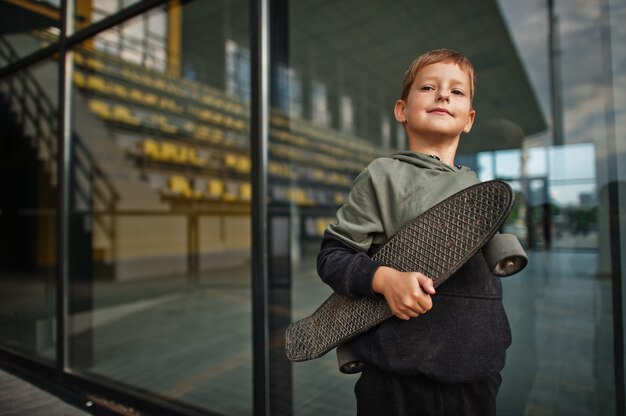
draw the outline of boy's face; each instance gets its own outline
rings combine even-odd
[[[472,108],[470,96],[470,82],[468,74],[457,65],[453,63],[435,63],[422,68],[417,74],[406,99],[397,101],[394,111],[397,121],[404,124],[410,140],[430,140],[434,138],[458,138],[462,132],[469,132],[474,122],[475,112]]]

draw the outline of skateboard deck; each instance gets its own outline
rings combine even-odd
[[[436,288],[445,281],[473,256],[492,238],[508,216],[513,204],[513,194],[509,185],[502,181],[494,180],[473,185],[458,192],[435,205],[411,221],[381,247],[371,258],[400,271],[420,272],[431,278]],[[286,331],[285,345],[287,357],[292,361],[304,361],[318,358],[334,348],[367,331],[393,316],[385,299],[351,298],[333,293],[312,315],[291,324]]]
[[[524,269],[528,262],[528,258],[516,236],[511,234],[502,234],[498,232],[480,249],[489,268],[494,275],[498,277],[507,277],[517,273]],[[339,368],[340,371],[345,374],[354,374],[362,371],[365,365],[354,352],[350,341],[337,346],[336,350]]]

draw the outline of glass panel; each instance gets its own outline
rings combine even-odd
[[[131,5],[139,2],[139,0],[75,0],[75,4],[76,18],[75,22],[76,30],[81,29],[104,18],[109,16]]]
[[[55,277],[56,259],[57,147],[57,65],[55,61],[47,61],[40,64],[22,69],[17,75],[0,79],[0,190],[0,286],[0,347],[52,364],[55,358],[56,335],[55,331],[56,291]]]
[[[58,41],[60,32],[60,0],[6,0],[0,2],[0,68],[49,44]],[[138,19],[131,25],[134,30],[128,33],[124,25],[117,30],[109,32],[105,38],[99,38],[98,49],[120,48],[134,51],[126,57],[139,59],[138,64],[147,61],[150,68],[163,69],[154,59],[158,51],[165,48],[167,31],[166,24],[166,13],[150,13]],[[74,5],[76,18],[74,30],[80,30],[139,1],[137,0],[76,0]],[[146,47],[148,43],[157,44],[152,47]]]
[[[71,369],[163,399],[224,414],[248,414],[252,413],[250,283],[250,221],[249,90],[229,91],[230,82],[249,86],[249,71],[240,70],[244,63],[229,68],[232,44],[240,57],[249,56],[247,3],[238,1],[215,3],[196,1],[151,11],[91,39],[75,50],[73,127],[74,137],[72,236],[72,334],[70,355]],[[140,36],[167,28],[168,43],[153,43]]]
[[[0,1],[0,68],[5,66],[57,40],[60,32],[60,1],[17,0]]]
[[[542,150],[545,165],[528,174],[526,196],[528,203],[527,229],[533,256],[544,255],[531,263],[524,276],[535,276],[540,287],[522,287],[522,280],[506,280],[506,293],[528,292],[528,302],[511,296],[506,300],[514,331],[521,342],[513,343],[504,376],[512,382],[503,384],[505,400],[501,400],[501,407],[518,413],[524,411],[528,414],[548,412],[557,413],[605,415],[615,414],[614,366],[612,319],[610,251],[614,241],[611,237],[609,207],[615,203],[608,198],[607,181],[615,181],[608,169],[612,156],[607,151],[609,143],[606,93],[612,86],[604,70],[608,64],[604,50],[610,46],[602,35],[604,2],[554,2],[550,19],[540,19],[531,5],[502,0],[502,6],[527,68],[544,108],[551,102],[552,134],[527,140],[528,146]],[[554,34],[552,52],[540,39],[551,29]],[[536,64],[539,54],[552,58],[543,70]],[[564,146],[543,147],[551,142]],[[516,403],[513,397],[525,397]]]
[[[167,40],[167,26],[168,16],[164,6],[148,12],[144,15],[139,16],[119,26],[106,31],[93,40],[93,48],[98,51],[119,56],[126,61],[141,65],[147,68],[163,72],[166,70],[166,53],[168,45]]]
[[[274,16],[272,31],[275,40],[272,61],[272,112],[269,163],[270,220],[278,216],[290,226],[282,234],[289,253],[270,259],[289,258],[271,297],[273,308],[291,310],[291,322],[312,313],[331,292],[316,276],[316,258],[323,231],[345,199],[352,178],[375,157],[407,148],[402,126],[391,123],[404,72],[415,55],[441,46],[459,50],[469,56],[477,70],[476,121],[471,133],[462,138],[456,161],[474,169],[481,180],[500,178],[511,183],[517,202],[503,230],[519,237],[531,260],[524,272],[503,281],[505,306],[513,333],[513,344],[509,347],[498,404],[498,414],[554,414],[615,415],[612,290],[611,249],[619,239],[609,226],[610,208],[619,202],[608,193],[607,184],[624,178],[623,145],[624,105],[620,87],[625,83],[621,18],[625,8],[614,1],[609,9],[601,2],[482,0],[468,9],[461,1],[424,8],[424,4],[368,2],[367,7],[355,0],[340,4],[321,0],[312,5],[294,1]],[[317,360],[294,364],[275,359],[272,369],[278,403],[290,403],[289,412],[299,415],[355,414],[354,385],[356,377],[339,374],[334,351]],[[278,378],[290,373],[294,390],[280,390]],[[618,173],[609,171],[609,158],[617,158]],[[611,44],[605,35],[607,12],[612,40]],[[622,201],[614,214],[624,223]],[[275,316],[275,336],[281,334],[280,318]],[[617,157],[610,149],[611,140],[617,141]],[[611,136],[613,104],[616,130]],[[440,30],[454,21],[454,31]],[[620,185],[620,202],[626,196]],[[613,79],[606,74],[612,64]],[[616,97],[606,96],[612,88]]]

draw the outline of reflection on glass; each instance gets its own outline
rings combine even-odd
[[[523,273],[504,282],[506,307],[514,334],[500,395],[498,414],[567,413],[609,415],[613,413],[611,285],[607,275],[606,254],[611,245],[606,227],[605,166],[601,164],[606,146],[606,126],[597,81],[601,79],[598,28],[600,4],[555,2],[562,37],[560,62],[562,97],[551,97],[546,2],[499,1],[483,1],[471,11],[449,5],[428,8],[428,19],[422,19],[424,6],[370,2],[366,8],[349,1],[341,6],[313,7],[297,2],[289,2],[289,28],[279,35],[289,36],[285,54],[276,53],[272,83],[274,94],[269,166],[271,209],[290,219],[291,298],[287,301],[278,299],[273,306],[291,308],[293,321],[311,313],[331,293],[315,274],[315,260],[322,233],[347,193],[352,178],[374,157],[405,149],[402,127],[392,122],[392,110],[406,65],[421,52],[443,46],[465,52],[476,66],[478,82],[475,103],[478,118],[471,133],[462,139],[457,161],[476,170],[481,180],[503,178],[513,186],[517,201],[503,231],[515,234],[528,250],[530,265]],[[320,359],[292,365],[293,396],[280,396],[292,403],[291,410],[296,415],[354,414],[354,378],[338,373],[333,352]],[[562,104],[563,146],[554,146],[551,102],[558,98]],[[440,31],[442,23],[455,21],[454,33]],[[273,371],[281,373],[288,364],[275,362]]]
[[[76,19],[75,24],[77,30],[85,27],[119,11],[126,7],[138,2],[138,0],[76,0],[75,3]]]
[[[14,1],[0,1],[0,68],[5,66],[37,50],[46,46],[51,42],[58,40],[60,24],[60,7],[58,1],[49,2],[25,0],[18,0]]]
[[[0,1],[0,43],[7,45],[0,47],[0,68],[58,40],[60,31],[60,0],[47,1],[25,0]],[[114,53],[130,61],[155,69],[164,69],[167,34],[167,18],[165,12],[144,14],[129,25],[124,24],[120,27],[98,38],[96,49]],[[75,30],[80,30],[137,2],[137,0],[75,0]],[[114,48],[113,52],[108,50]]]
[[[523,150],[484,152],[479,155],[479,177],[482,181],[497,178],[508,180],[518,192],[518,203],[523,200],[524,208],[523,215],[516,210],[510,215],[504,230],[513,233],[531,248],[539,247],[593,249],[598,247],[597,209],[598,199],[594,144],[588,143],[580,144],[551,147],[539,147]]]
[[[22,70],[16,75],[0,80],[0,180],[0,287],[0,346],[35,359],[50,363],[54,361],[56,340],[55,327],[56,298],[55,289],[56,250],[57,134],[57,62],[49,61]]]
[[[73,205],[71,226],[72,270],[72,333],[70,357],[72,369],[165,399],[225,414],[248,414],[252,413],[250,295],[250,165],[248,134],[249,88],[231,91],[228,86],[243,76],[241,57],[233,67],[228,65],[233,55],[244,56],[248,49],[247,16],[240,2],[224,2],[217,6],[198,1],[154,10],[90,39],[74,51],[74,122]],[[225,15],[233,19],[218,29],[204,25],[207,20],[221,20]]]
[[[95,50],[117,56],[128,62],[159,71],[166,71],[168,16],[164,8],[160,7],[135,18],[101,34],[93,40],[93,46]]]

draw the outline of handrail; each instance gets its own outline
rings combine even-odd
[[[58,113],[48,96],[34,76],[27,70],[22,70],[19,74],[8,78],[0,79],[0,88],[3,82],[7,87],[7,95],[6,100],[9,106],[16,106],[20,117],[19,121],[25,134],[31,136],[33,140],[33,147],[37,150],[39,157],[43,156],[45,165],[52,178],[53,184],[56,184]],[[92,201],[101,203],[114,216],[120,198],[119,194],[110,180],[94,160],[90,152],[78,135],[73,134],[73,141],[72,180],[73,190],[71,198],[73,202],[72,207],[84,206],[91,207]],[[11,45],[4,37],[0,36],[0,57],[11,63],[18,59],[18,55]],[[114,247],[116,235],[115,222],[111,221],[109,226],[101,216],[95,216],[94,221],[103,231]],[[30,129],[33,134],[26,134]],[[90,184],[92,188],[84,188]]]

